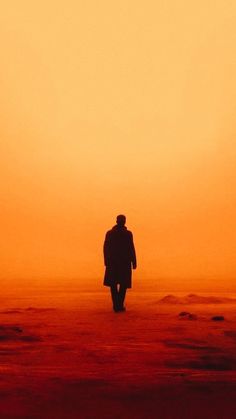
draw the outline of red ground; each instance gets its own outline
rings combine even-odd
[[[82,292],[78,289],[56,288],[58,289],[35,289],[8,291],[3,291],[0,318],[0,365],[1,371],[0,390],[0,419],[11,418],[136,418],[185,419],[224,418],[228,419],[236,417],[236,310],[234,302],[210,303],[206,299],[199,304],[181,304],[181,300],[175,300],[171,305],[168,300],[164,303],[158,302],[165,294],[145,293],[130,291],[127,297],[127,313],[112,313],[108,290],[96,293]],[[225,315],[225,321],[215,322],[210,319],[215,314]],[[180,311],[186,311],[195,315],[179,317]]]

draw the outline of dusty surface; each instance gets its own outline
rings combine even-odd
[[[75,288],[53,288],[3,291],[0,314],[0,366],[1,370],[0,389],[0,418],[7,418],[172,418],[236,418],[236,307],[234,296],[206,295],[188,296],[184,294],[166,298],[166,293],[141,292],[129,291],[127,299],[127,311],[123,313],[112,313],[108,289],[100,292],[88,292]],[[212,321],[214,315],[224,316],[224,321]]]

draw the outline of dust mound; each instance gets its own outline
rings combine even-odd
[[[42,313],[50,311],[50,312],[55,310],[55,308],[39,307],[29,307],[24,309],[22,308],[16,308],[8,309],[1,311],[0,310],[0,314],[22,314],[31,312],[36,313]]]
[[[22,313],[22,310],[18,309],[10,309],[6,310],[0,312],[2,314],[18,314]]]
[[[197,315],[195,314],[183,311],[179,313],[179,317],[183,319],[196,320],[198,319]]]
[[[23,328],[17,325],[0,325],[0,342],[10,341],[27,342],[32,342],[41,341],[40,337],[35,335],[26,333]]]
[[[206,342],[198,341],[191,339],[186,339],[182,341],[172,340],[168,340],[168,339],[163,341],[164,345],[168,347],[178,348],[183,349],[187,349],[197,351],[216,352],[219,350],[215,347],[208,345]]]
[[[166,366],[173,368],[173,367],[183,369],[187,369],[211,371],[231,371],[236,369],[236,359],[233,357],[219,355],[215,354],[209,355],[209,354],[201,356],[197,359],[180,361],[180,360],[175,361],[171,360],[166,362]]]
[[[181,299],[175,296],[170,294],[171,295],[164,296],[161,300],[160,298],[159,303],[172,304],[179,304],[181,303]]]
[[[158,301],[158,303],[165,304],[217,304],[234,303],[236,302],[235,298],[220,297],[210,296],[202,296],[195,294],[189,294],[185,296],[181,297],[178,297],[170,294],[163,297],[163,298]]]
[[[217,316],[213,316],[211,319],[211,320],[216,321],[224,321],[225,320],[224,316],[220,315],[216,315]]]
[[[40,313],[42,312],[53,311],[56,309],[54,308],[49,308],[51,307],[47,308],[48,307],[44,308],[46,307],[39,308],[35,307],[29,307],[25,309],[28,312]]]

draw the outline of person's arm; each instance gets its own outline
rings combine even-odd
[[[105,266],[108,266],[109,254],[109,233],[106,233],[105,239],[103,247],[104,263]]]
[[[132,232],[130,236],[131,242],[131,260],[133,269],[136,269],[137,267],[137,261],[135,248],[133,238]]]

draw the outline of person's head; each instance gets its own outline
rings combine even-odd
[[[126,218],[125,215],[120,214],[120,215],[117,216],[116,222],[118,226],[124,226],[126,222]]]

